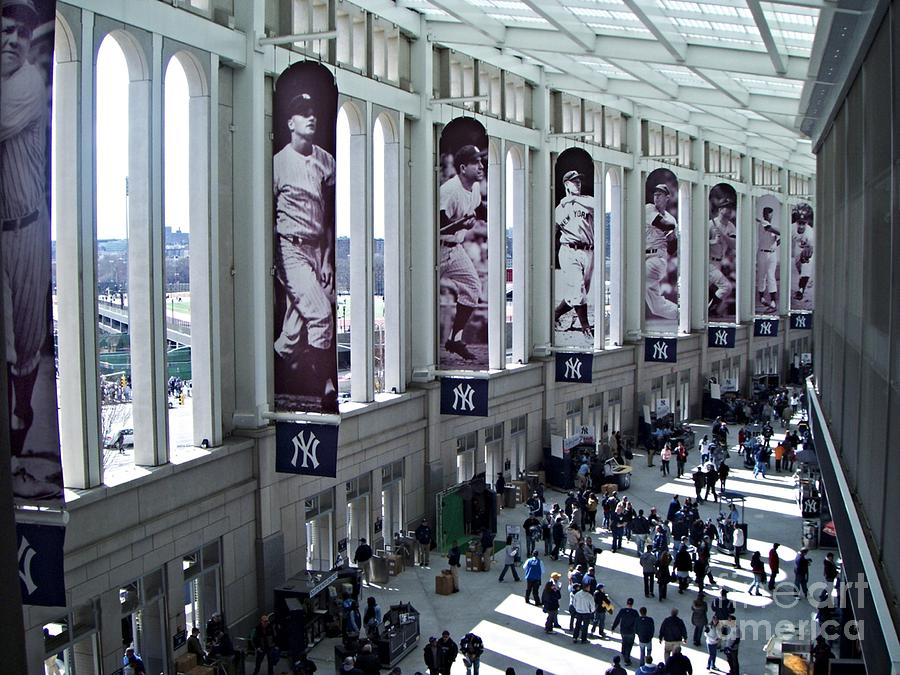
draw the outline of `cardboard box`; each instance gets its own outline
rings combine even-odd
[[[197,658],[195,654],[191,653],[187,653],[180,656],[175,659],[175,668],[177,673],[188,673],[197,666]]]
[[[201,665],[197,665],[192,670],[188,671],[188,675],[215,675],[215,671],[213,667],[209,666]]]
[[[386,554],[386,558],[388,565],[388,571],[390,576],[396,576],[403,572],[405,567],[402,556],[395,554]]]
[[[441,595],[449,595],[453,593],[453,581],[452,576],[445,574],[440,574],[435,577],[435,593]]]
[[[466,570],[475,572],[482,571],[483,564],[482,562],[482,554],[472,551],[466,551]]]

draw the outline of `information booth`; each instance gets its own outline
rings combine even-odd
[[[327,571],[307,571],[290,578],[281,586],[274,589],[274,607],[283,627],[280,646],[290,651],[309,649],[328,634],[334,634],[333,626],[340,626],[341,616],[341,601],[345,593],[349,593],[353,599],[358,600],[361,578],[359,568],[349,568]]]
[[[391,668],[416,648],[420,634],[419,617],[419,612],[408,602],[390,606],[390,611],[384,614],[378,637],[375,644],[382,668]]]

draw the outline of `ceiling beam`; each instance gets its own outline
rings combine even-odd
[[[747,5],[756,23],[757,28],[769,54],[774,68],[777,74],[782,75],[786,74],[786,66],[779,51],[759,0],[746,0]]]
[[[491,17],[475,6],[464,2],[459,2],[452,0],[429,0],[430,3],[464,24],[467,30],[473,30],[493,41],[493,46],[503,46],[507,29],[503,23]],[[460,40],[460,42],[467,42],[467,40]]]
[[[521,0],[525,5],[567,36],[583,49],[588,52],[594,51],[597,35],[580,20],[556,0]]]
[[[643,0],[624,0],[625,4],[640,21],[679,63],[683,63],[686,57],[687,45],[685,41],[675,29],[670,19],[655,6]]]
[[[599,72],[593,71],[590,67],[579,63],[567,55],[562,54],[556,55],[543,52],[527,54],[532,58],[547,66],[560,70],[574,80],[574,84],[585,85],[599,92],[605,91],[609,83],[607,76]],[[557,75],[549,72],[546,78],[552,78]]]
[[[678,98],[679,94],[679,86],[670,80],[667,79],[646,64],[632,61],[623,61],[607,59],[608,62],[621,70],[638,79],[673,100]]]
[[[568,36],[552,30],[522,27],[507,27],[503,46],[519,51],[535,53],[540,51],[559,53],[586,54],[599,57],[667,65],[681,65],[717,71],[726,71],[740,74],[772,76],[772,62],[767,54],[724,47],[687,44],[684,63],[679,61],[669,53],[664,46],[653,40],[617,36],[597,35],[594,51],[585,51]],[[427,21],[428,33],[433,41],[443,44],[449,42],[474,44],[486,46],[498,46],[496,42],[482,33],[475,33],[465,25],[432,19]],[[801,80],[806,78],[809,59],[803,57],[785,56],[786,77]]]
[[[453,50],[498,67],[521,77],[532,83],[539,83],[541,79],[541,67],[525,62],[517,55],[508,54],[499,48],[474,46],[467,44],[454,43],[444,45]]]
[[[353,4],[367,11],[395,24],[404,32],[415,37],[420,37],[422,16],[417,12],[402,6],[402,3],[396,3],[392,0],[353,0]]]
[[[718,90],[731,98],[737,103],[743,107],[748,107],[750,94],[749,91],[742,85],[723,71],[708,71],[700,68],[692,67],[691,71]]]

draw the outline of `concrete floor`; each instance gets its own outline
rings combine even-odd
[[[420,613],[421,635],[419,646],[399,664],[404,674],[425,670],[422,652],[428,637],[448,629],[456,642],[469,630],[483,637],[486,651],[482,658],[481,674],[492,675],[513,666],[518,675],[534,673],[537,667],[547,673],[603,673],[619,650],[619,634],[609,630],[612,620],[607,620],[607,639],[592,638],[589,645],[573,644],[569,632],[543,633],[544,615],[540,608],[524,603],[524,581],[514,582],[509,574],[503,584],[497,581],[500,568],[495,564],[489,573],[460,572],[461,593],[441,597],[434,592],[434,577],[446,564],[446,559],[432,554],[430,568],[410,567],[383,587],[365,586],[359,602],[363,608],[368,595],[374,595],[385,610],[391,603],[410,602]],[[793,559],[801,544],[801,521],[792,478],[786,474],[769,474],[768,478],[753,479],[752,472],[741,468],[740,458],[733,452],[727,489],[747,494],[745,517],[748,524],[748,550],[741,570],[733,569],[731,556],[715,553],[712,570],[717,583],[706,591],[715,595],[723,585],[730,589],[739,621],[758,622],[759,631],[755,640],[751,630],[744,630],[740,652],[742,673],[761,675],[764,671],[766,641],[778,622],[786,620],[794,624],[814,618],[815,608],[785,592],[777,605],[765,588],[762,597],[748,595],[745,590],[752,579],[749,569],[749,556],[758,549],[765,560],[772,542],[779,542],[782,562],[779,580],[793,579]],[[688,627],[689,641],[683,651],[691,658],[695,672],[707,672],[705,645],[695,649],[691,643],[690,606],[697,594],[694,584],[681,596],[672,583],[666,601],[644,598],[640,569],[633,542],[615,554],[610,551],[610,533],[593,534],[593,542],[602,541],[603,553],[598,557],[597,576],[612,597],[616,607],[624,606],[627,596],[635,597],[635,607],[645,606],[658,625],[675,606]],[[655,506],[664,515],[672,494],[693,495],[693,485],[688,478],[675,479],[673,475],[663,478],[657,467],[647,468],[644,455],[634,456],[634,480],[626,493],[637,509]],[[321,672],[333,672],[333,640],[324,640],[311,653]],[[498,519],[498,530],[504,533],[506,524],[520,525],[528,515],[525,505],[503,510]],[[824,551],[812,550],[809,582],[821,581]],[[544,559],[546,572],[559,571],[565,580],[567,562]],[[700,506],[701,518],[717,517],[719,505],[709,502]],[[460,656],[452,669],[454,675],[466,672]],[[564,494],[548,492],[548,502],[563,501]],[[662,657],[662,645],[654,640],[653,657]],[[697,438],[708,432],[708,425],[696,424]],[[630,673],[638,667],[638,651],[635,645]],[[567,629],[569,617],[561,610],[560,623]],[[727,671],[725,659],[720,657],[716,666]],[[698,458],[696,450],[689,458],[688,467]],[[569,604],[564,590],[562,602],[563,609]]]

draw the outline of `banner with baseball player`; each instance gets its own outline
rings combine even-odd
[[[50,194],[51,159],[50,146],[51,94],[56,2],[49,0],[2,0],[2,71],[0,77],[0,223],[2,227],[3,306],[6,351],[7,399],[13,494],[17,501],[49,505],[61,503],[64,497],[59,439],[55,357],[52,322]]]
[[[569,148],[559,155],[555,163],[554,230],[555,269],[553,275],[554,327],[553,334],[555,346],[592,349],[594,345],[595,306],[592,289],[594,266],[594,165],[591,155],[581,148]]]
[[[331,72],[319,62],[306,61],[294,64],[283,72],[276,80],[273,107],[273,175],[274,213],[273,260],[275,273],[274,290],[274,398],[276,410],[338,414],[338,393],[335,306],[335,159],[338,92]]]
[[[438,367],[444,369],[486,370],[489,366],[488,353],[488,234],[487,230],[488,194],[486,155],[488,147],[488,138],[484,127],[474,118],[462,117],[453,120],[444,127],[439,140],[440,161],[439,194],[439,299],[438,314],[439,336]]]
[[[736,319],[736,307],[737,211],[737,196],[734,187],[726,183],[718,183],[709,190],[708,253],[708,321],[718,323],[734,323]]]
[[[756,274],[755,315],[778,315],[781,241],[782,236],[781,227],[782,202],[775,195],[764,195],[756,200]]]
[[[678,278],[679,269],[678,246],[678,179],[670,169],[661,168],[653,171],[648,175],[645,184],[644,234],[645,258],[645,331],[653,333],[677,334],[679,315]]]
[[[791,300],[790,307],[791,311],[813,311],[815,303],[815,273],[813,257],[815,249],[814,220],[813,207],[804,201],[794,205],[792,209],[791,226]]]

